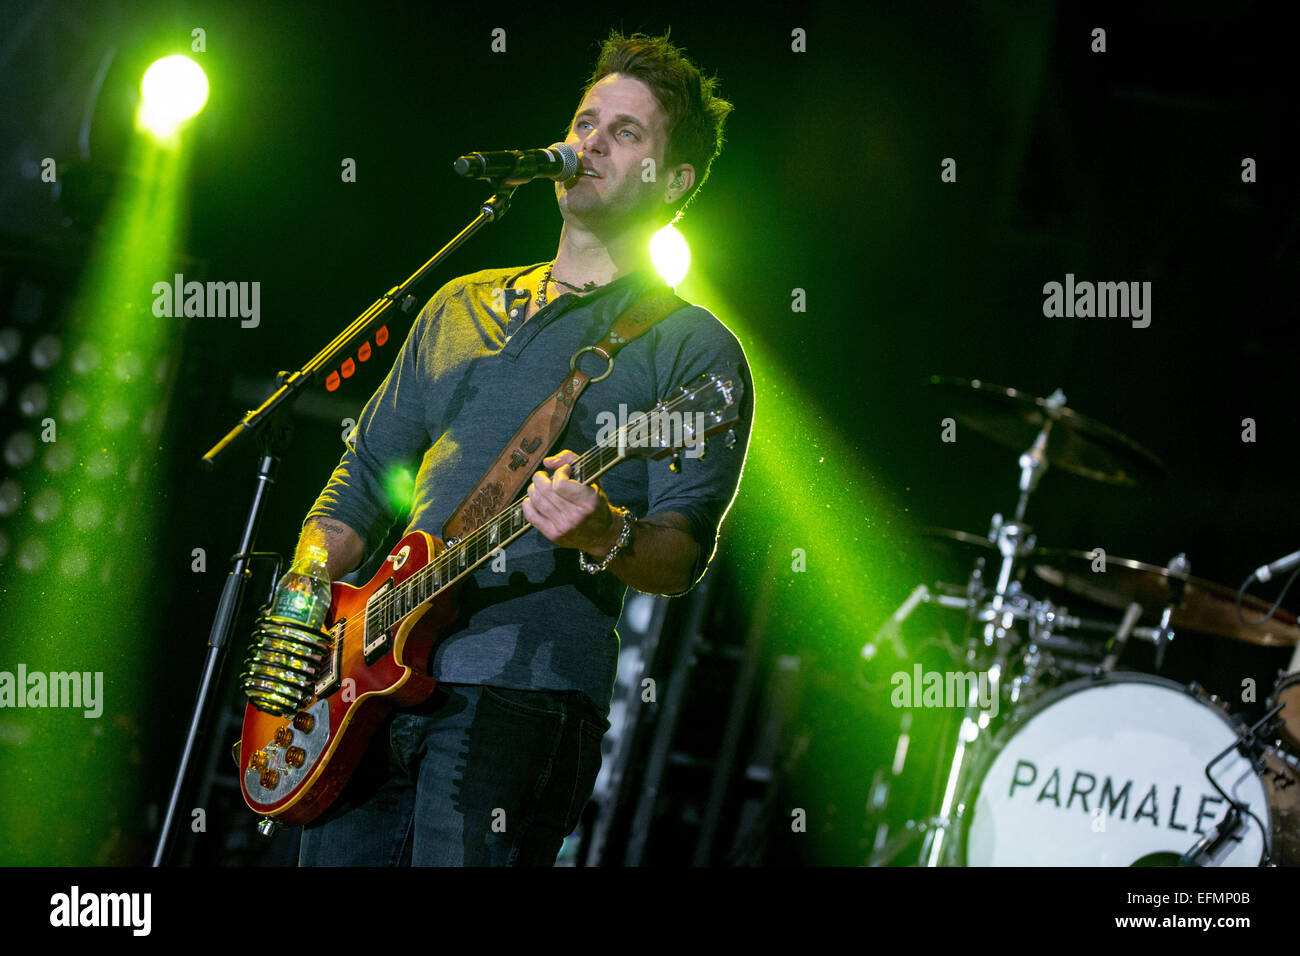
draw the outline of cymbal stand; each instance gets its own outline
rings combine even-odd
[[[1020,471],[1019,494],[1014,519],[1007,523],[999,513],[994,515],[989,534],[1001,556],[997,580],[989,604],[990,613],[977,615],[986,619],[981,636],[982,648],[992,650],[994,660],[987,670],[989,681],[999,694],[1010,660],[1009,650],[1019,636],[1016,626],[1018,608],[1014,604],[1021,590],[1013,581],[1017,561],[1033,552],[1036,540],[1023,520],[1031,496],[1048,466],[1046,452],[1054,419],[1051,415],[1066,403],[1065,395],[1058,388],[1046,402],[1049,415],[1031,447],[1019,456]],[[925,831],[920,861],[923,866],[938,866],[943,858],[945,840],[956,816],[965,810],[956,804],[956,796],[968,770],[967,751],[989,727],[989,717],[979,711],[977,691],[971,685],[953,756],[949,766],[936,823]],[[1024,681],[1012,680],[1007,701],[1014,707],[1028,688]],[[968,664],[978,664],[979,647],[968,648]]]
[[[1157,641],[1154,666],[1157,671],[1162,670],[1166,647],[1174,638],[1174,632],[1170,627],[1172,612],[1182,604],[1190,571],[1190,564],[1184,552],[1180,553],[1170,560],[1167,569],[1170,573],[1170,598],[1162,612],[1157,631],[1159,637]]]

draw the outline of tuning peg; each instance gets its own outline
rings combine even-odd
[[[737,439],[733,428],[728,430],[724,439],[724,444],[727,448],[731,448],[735,446]]]
[[[671,472],[678,473],[682,472],[679,451],[674,450],[671,456],[669,467]]]

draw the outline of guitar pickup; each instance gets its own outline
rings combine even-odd
[[[346,630],[347,618],[342,618],[336,622],[331,631],[333,641],[329,658],[328,669],[318,681],[315,686],[315,698],[321,699],[341,687],[342,660],[344,641]]]
[[[391,593],[394,587],[392,579],[388,579],[368,600],[365,611],[365,625],[362,649],[365,662],[370,665],[383,656],[388,650],[391,644],[391,628],[401,616],[400,609],[392,606]]]

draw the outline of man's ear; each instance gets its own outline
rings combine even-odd
[[[672,169],[667,180],[664,197],[666,203],[675,203],[683,196],[689,193],[695,182],[695,171],[692,164],[680,164]]]

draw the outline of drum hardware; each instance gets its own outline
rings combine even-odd
[[[1012,521],[995,513],[986,536],[934,528],[926,534],[961,549],[974,559],[965,585],[918,586],[862,652],[866,658],[886,639],[900,652],[901,626],[922,602],[963,611],[968,623],[964,663],[993,677],[1008,706],[992,717],[968,697],[947,763],[938,813],[909,820],[892,838],[882,823],[868,864],[882,865],[896,859],[921,839],[920,865],[960,862],[1174,864],[1182,860],[1240,864],[1268,858],[1269,833],[1260,816],[1280,825],[1292,814],[1300,823],[1300,793],[1294,755],[1273,749],[1224,768],[1232,780],[1225,791],[1208,773],[1260,725],[1240,736],[1222,701],[1164,679],[1114,672],[1131,640],[1153,643],[1159,668],[1176,629],[1187,628],[1262,645],[1300,645],[1300,625],[1283,611],[1265,633],[1227,619],[1235,606],[1232,591],[1192,577],[1185,553],[1177,555],[1163,568],[1106,556],[1105,574],[1092,572],[1096,553],[1040,547],[1025,518],[1030,498],[1049,465],[1098,481],[1127,486],[1164,471],[1160,460],[1128,438],[1069,409],[1060,389],[1044,400],[984,383],[932,378],[931,383],[960,407],[947,412],[972,430],[1019,450],[1019,493]],[[1061,797],[1072,814],[1085,807],[1093,784],[1107,800],[1108,813],[1124,798],[1109,835],[1070,846],[1077,829],[1058,832],[1051,827],[1079,822],[1042,816]],[[1001,812],[1013,774],[1040,774],[1033,762],[1003,764],[1016,748],[1048,746],[1057,773],[1075,773],[1058,796],[1045,763],[1035,801],[1018,800],[1013,814]],[[1044,582],[1124,613],[1118,622],[1076,617],[1060,604],[1025,593],[1025,570]],[[1185,853],[1175,850],[1181,830],[1206,837]],[[1227,742],[1226,734],[1236,739],[1207,767],[1195,759]],[[1263,843],[1240,834],[1247,814],[1258,823]],[[1161,608],[1156,627],[1136,626],[1144,608]],[[1080,749],[1093,755],[1095,766],[1067,766]],[[1156,836],[1149,832],[1148,815],[1167,825]],[[990,556],[998,560],[995,580],[985,581]],[[971,840],[988,859],[970,860]],[[1215,790],[1195,783],[1203,770]],[[1052,689],[1051,680],[1081,678]],[[1147,751],[1162,736],[1170,743]],[[1260,774],[1271,772],[1267,793]],[[1300,838],[1291,843],[1300,862]],[[1202,832],[1222,813],[1212,833]]]
[[[867,660],[874,659],[878,652],[879,646],[887,640],[891,642],[896,653],[900,658],[907,656],[906,648],[901,644],[899,635],[901,626],[921,602],[939,602],[943,596],[932,597],[926,585],[919,585],[877,631],[873,636],[861,649],[860,656]]]
[[[988,537],[995,545],[1001,557],[996,585],[986,604],[974,602],[976,594],[984,596],[982,565],[978,563],[969,582],[965,604],[970,621],[983,623],[979,645],[968,641],[967,663],[978,664],[982,651],[992,651],[992,662],[985,670],[1000,694],[1004,689],[1012,706],[1020,702],[1038,678],[1038,650],[1030,643],[1030,653],[1022,656],[1022,671],[1007,681],[1010,652],[1018,642],[1017,620],[1028,619],[1033,604],[1013,579],[1017,560],[1032,553],[1037,541],[1023,520],[1028,500],[1046,466],[1044,452],[1052,424],[1045,421],[1031,448],[1020,456],[1021,478],[1015,521],[1005,522],[1000,513],[993,516]],[[977,697],[973,686],[969,691],[935,824],[924,831],[921,852],[922,865],[937,866],[945,853],[945,839],[951,827],[958,786],[964,775],[967,747],[977,740],[982,729],[989,727],[990,717],[978,712]],[[1055,411],[1064,405],[1064,395],[1057,392],[1050,410]],[[935,603],[946,603],[943,594]]]
[[[1205,836],[1199,841],[1179,859],[1178,865],[1184,867],[1205,865],[1200,861],[1213,858],[1230,836],[1240,830],[1244,804],[1233,802],[1212,835]]]
[[[993,611],[1001,611],[1008,595],[1011,594],[1012,576],[1017,559],[1032,553],[1037,540],[1030,532],[1029,526],[1022,523],[1021,519],[1027,502],[1027,496],[1036,484],[1035,475],[1041,474],[1039,465],[1034,464],[1032,449],[1022,457],[1021,497],[1017,507],[1017,519],[1012,522],[1004,522],[1000,513],[993,516],[989,537],[995,544],[1001,556],[997,581],[990,602]],[[1011,628],[1010,618],[1000,624],[995,624],[996,614],[985,627],[983,637],[985,646],[989,648],[1000,635]],[[1040,437],[1047,433],[1046,427]]]
[[[1218,709],[1225,714],[1231,715],[1230,708],[1225,700],[1210,692],[1197,681],[1193,681],[1186,686],[1187,693],[1202,702],[1210,705]]]
[[[1065,395],[1059,388],[1044,401],[1045,418],[1042,427],[1029,450],[1021,454],[1018,462],[1021,468],[1020,491],[1015,517],[1016,523],[1023,519],[1029,496],[1036,488],[1048,466],[1046,454],[1047,443],[1055,417],[1065,405]]]
[[[926,585],[919,585],[863,647],[860,655],[867,660],[875,658],[883,644],[889,642],[900,659],[908,656],[900,640],[901,627],[921,603],[965,611],[969,621],[985,625],[995,624],[1011,651],[1019,651],[1027,666],[1034,667],[1034,674],[1059,669],[1081,676],[1095,671],[1100,653],[1095,642],[1068,637],[1057,632],[1064,630],[1088,630],[1111,633],[1116,629],[1112,623],[1082,619],[1069,614],[1067,609],[1046,600],[1032,600],[1022,593],[1018,582],[1012,582],[1001,610],[995,610],[979,590],[962,597],[952,593],[957,588],[948,585],[948,593],[932,593]],[[1020,701],[1035,678],[1022,675],[1004,686],[1011,702]],[[1153,641],[1158,640],[1158,631],[1152,628],[1139,628],[1140,636]],[[994,660],[989,673],[1000,674],[1005,668],[1005,660]],[[1025,622],[1027,641],[1014,629],[1016,622]],[[978,655],[967,654],[966,663],[976,663]]]
[[[1244,625],[1251,628],[1258,628],[1269,622],[1277,613],[1283,600],[1300,573],[1300,550],[1269,564],[1261,566],[1253,571],[1242,584],[1236,595],[1236,607],[1237,619]],[[1246,589],[1255,581],[1262,583],[1268,582],[1275,574],[1284,573],[1288,570],[1292,571],[1274,603],[1264,611],[1262,617],[1254,621],[1248,621],[1243,612],[1243,602]],[[1289,669],[1293,671],[1300,667],[1300,651]]]
[[[1154,645],[1173,639],[1174,632],[1156,627],[1133,627],[1131,623],[1121,624],[1071,615],[1066,607],[1057,605],[1048,599],[1034,600],[1024,595],[1018,582],[1012,582],[1000,611],[982,600],[983,591],[963,596],[955,593],[956,586],[939,584],[935,587],[948,593],[934,593],[925,585],[919,585],[862,649],[861,656],[866,659],[874,658],[883,642],[890,641],[899,657],[907,657],[906,651],[899,642],[901,627],[922,603],[966,612],[969,620],[982,624],[996,623],[1009,634],[1014,621],[1023,621],[1027,625],[1029,642],[1051,650],[1079,654],[1096,653],[1095,644],[1065,637],[1059,631],[1093,632],[1112,635],[1112,646],[1130,638],[1143,640]],[[1131,605],[1140,614],[1141,606]]]
[[[1122,655],[1133,627],[1141,613],[1141,606],[1135,602],[1130,604],[1113,639],[1108,645],[1106,657],[1102,660],[1101,671],[1108,673],[1112,670]]]
[[[935,821],[923,834],[920,862],[922,866],[935,867],[942,861],[946,849],[945,840],[954,822],[954,806],[959,782],[964,775],[967,744],[974,743],[979,733],[978,718],[972,720],[973,703],[969,697],[957,736],[953,757],[950,763],[938,814],[930,819]]]
[[[902,825],[900,832],[877,844],[867,862],[867,866],[884,866],[898,858],[905,849],[919,839],[936,830],[946,828],[951,825],[951,821],[935,816],[920,820],[908,820]]]
[[[1237,739],[1210,761],[1205,768],[1205,776],[1229,807],[1223,819],[1212,834],[1208,834],[1194,844],[1179,860],[1179,866],[1204,866],[1206,861],[1214,861],[1226,842],[1243,828],[1245,815],[1249,815],[1259,827],[1262,836],[1263,850],[1259,866],[1270,865],[1267,830],[1247,804],[1231,797],[1215,779],[1212,772],[1213,767],[1235,750],[1249,760],[1256,774],[1262,777],[1266,771],[1263,759],[1266,747],[1258,735],[1261,729],[1272,725],[1281,705],[1272,708],[1253,725],[1243,730]]]
[[[1154,665],[1157,671],[1162,669],[1166,650],[1169,642],[1173,640],[1174,634],[1169,628],[1173,612],[1183,601],[1190,572],[1190,565],[1184,553],[1180,553],[1170,560],[1167,566],[1170,594],[1169,600],[1162,612],[1158,629],[1163,633],[1169,633],[1168,641],[1161,641],[1157,644]]]

